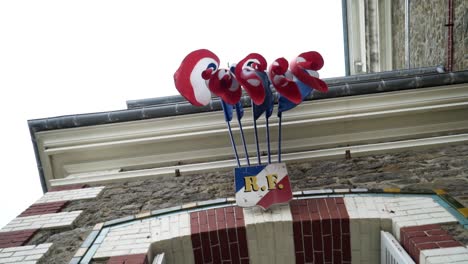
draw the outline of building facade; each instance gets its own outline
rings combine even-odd
[[[285,114],[283,122],[283,160],[287,165],[294,193],[293,201],[264,211],[257,208],[242,208],[235,205],[233,169],[236,165],[230,150],[229,141],[218,100],[204,108],[194,108],[178,97],[129,101],[126,110],[33,120],[29,121],[45,195],[0,230],[0,261],[7,263],[135,263],[234,263],[378,263],[383,255],[381,241],[385,236],[417,263],[435,263],[440,258],[447,263],[459,263],[467,257],[468,228],[468,163],[468,121],[468,72],[438,73],[436,67],[329,79],[329,94],[313,93],[303,104]],[[254,157],[253,127],[247,98],[243,98],[245,109],[244,131],[248,148]],[[277,124],[273,118],[270,125],[273,142],[276,142]],[[240,142],[238,127],[233,126],[236,141]],[[264,123],[260,123],[260,131],[264,132]]]
[[[417,0],[359,0],[357,1],[343,1],[345,17],[345,36],[348,41],[345,49],[349,59],[348,65],[350,74],[357,74],[442,65],[449,71],[465,70],[468,66],[468,6],[465,0],[452,0],[448,1],[442,0],[429,1]]]
[[[325,79],[330,89],[327,94],[313,93],[298,107],[284,114],[282,128],[282,161],[286,162],[294,196],[290,203],[278,205],[266,210],[236,206],[233,170],[236,166],[219,100],[214,98],[208,106],[195,108],[178,96],[129,101],[125,110],[29,120],[29,125],[44,195],[0,230],[0,263],[280,263],[394,263],[392,259],[399,259],[399,263],[468,263],[468,117],[467,10],[466,1],[411,1],[408,7],[410,16],[405,27],[405,1],[344,1],[348,59],[351,76]],[[249,97],[241,98],[245,111],[243,129],[252,164],[256,163],[253,123]],[[270,125],[274,163],[277,159],[278,120],[272,117]],[[259,121],[260,142],[266,142],[265,121]],[[241,143],[239,127],[233,123],[234,140]],[[261,143],[262,159],[266,163],[266,143]],[[453,26],[453,43],[448,42],[448,28]],[[453,52],[453,58],[448,60],[448,46]],[[241,154],[242,165],[246,164],[245,156]]]

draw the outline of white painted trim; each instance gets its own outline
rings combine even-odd
[[[348,20],[348,31],[350,66],[350,70],[351,74],[358,74],[372,71],[376,72],[389,70],[393,70],[392,55],[393,53],[392,38],[391,0],[347,0]],[[378,52],[378,62],[369,61],[371,52]],[[375,43],[370,43],[369,34],[372,34]],[[374,9],[373,14],[369,11]],[[369,65],[372,63],[376,63],[376,65]],[[368,25],[373,24],[373,26]]]
[[[378,8],[379,16],[379,34],[380,66],[380,71],[388,71],[393,69],[393,48],[392,37],[393,39],[392,30],[392,13],[391,0],[379,0],[379,10]]]
[[[410,149],[414,150],[433,147],[441,145],[463,143],[468,142],[468,134],[462,134],[458,135],[435,137],[429,138],[372,144],[336,148],[319,150],[284,154],[282,156],[282,161],[294,161],[317,160],[336,158],[344,158],[346,150],[350,150],[353,157],[374,154],[388,153],[392,151],[400,151],[406,149]],[[51,186],[57,186],[81,183],[102,183],[111,182],[117,180],[142,179],[151,178],[158,176],[163,176],[174,175],[177,168],[181,174],[193,174],[199,172],[203,172],[233,169],[236,165],[235,160],[224,160],[221,161],[174,166],[124,172],[112,173],[93,176],[76,174],[68,176],[67,178],[51,180]],[[276,161],[278,156],[273,155],[271,160]],[[245,159],[241,161],[242,165],[246,165]],[[255,158],[253,156],[250,161],[255,162]],[[266,160],[265,155],[262,160]]]
[[[381,231],[381,259],[380,263],[383,264],[415,264],[415,263],[404,249],[400,244],[393,236],[390,232]]]

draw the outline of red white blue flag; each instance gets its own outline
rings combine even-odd
[[[275,163],[273,164],[236,168],[235,172],[236,198],[237,206],[246,207],[258,206],[264,209],[267,209],[275,204],[288,203],[293,198],[290,182],[285,163]]]

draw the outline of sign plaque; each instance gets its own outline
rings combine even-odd
[[[271,163],[273,164],[235,168],[235,175],[236,197],[237,206],[246,207],[258,206],[264,209],[267,209],[274,204],[287,203],[293,198],[290,182],[285,163]]]

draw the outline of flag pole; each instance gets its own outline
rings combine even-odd
[[[247,165],[250,166],[250,161],[249,157],[246,143],[242,125],[241,120],[241,119],[243,115],[241,112],[241,109],[240,102],[238,102],[235,107],[236,109],[236,113],[240,131],[241,135],[241,139],[243,144],[245,154],[246,162],[247,160]]]
[[[271,164],[271,155],[270,140],[270,136],[268,116],[266,116],[266,131],[267,143],[268,159],[268,163]]]
[[[226,121],[229,133],[231,144],[234,152],[238,167],[242,167],[241,166],[237,150],[233,136],[233,135],[229,119],[228,118],[227,109],[226,103],[222,100],[221,99],[221,103],[225,117],[225,121]]]
[[[259,145],[258,135],[257,124],[255,116],[255,112],[253,110],[252,112],[254,127],[254,133],[255,141],[257,152],[258,165],[261,165],[261,157]],[[253,99],[251,102],[252,106],[252,110],[254,106],[254,104]]]
[[[278,112],[279,123],[278,134],[278,163],[281,163],[281,148],[282,130],[282,112]]]

